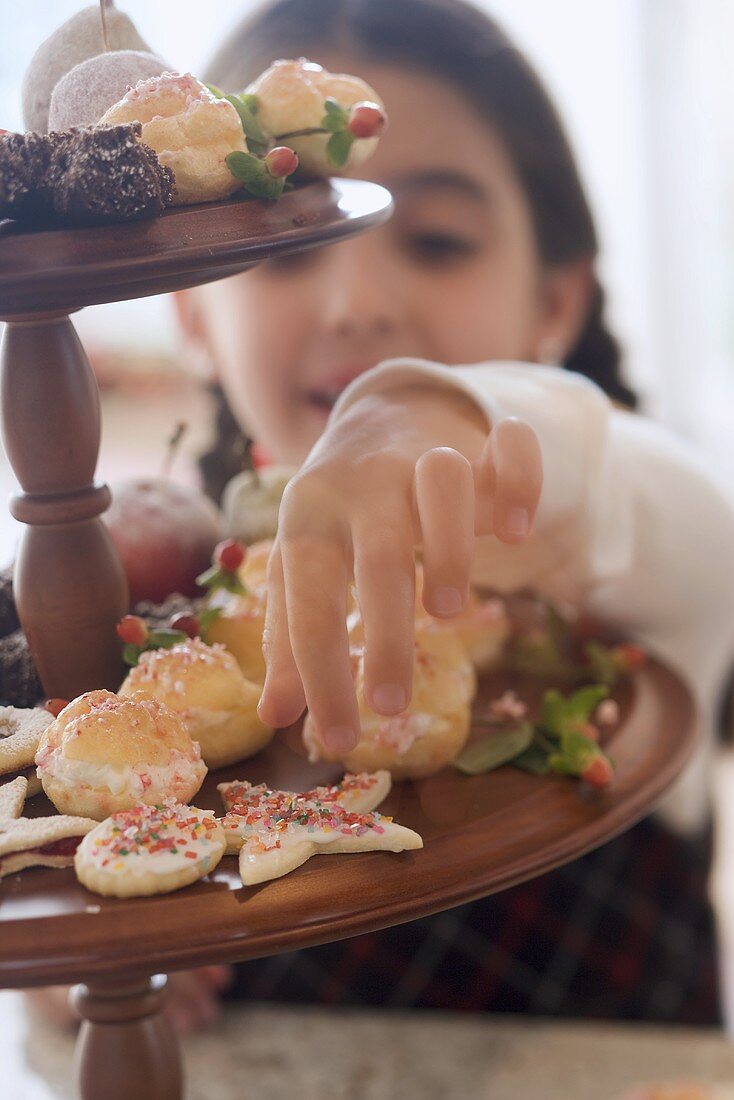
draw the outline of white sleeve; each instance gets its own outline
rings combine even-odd
[[[487,413],[488,425],[507,415],[525,419],[537,433],[543,458],[544,485],[533,535],[521,546],[505,546],[492,537],[478,540],[473,580],[508,592],[526,586],[555,601],[570,601],[595,616],[626,631],[677,669],[692,688],[700,707],[709,749],[713,742],[717,696],[734,656],[734,608],[731,593],[734,568],[734,507],[693,450],[665,430],[639,416],[617,410],[594,383],[563,369],[516,363],[495,363],[450,367],[414,360],[392,360],[364,374],[343,392],[331,415],[337,418],[359,396],[409,383],[461,389]],[[694,826],[705,811],[705,752],[689,772],[680,793],[667,800],[666,815],[681,827]]]

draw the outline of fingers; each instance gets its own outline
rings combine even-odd
[[[508,543],[519,543],[525,540],[531,531],[542,488],[542,456],[536,435],[528,423],[514,418],[508,418],[494,427],[474,468],[474,478],[476,498],[475,533],[479,535],[494,533],[499,540]]]
[[[281,544],[289,634],[293,657],[301,678],[306,703],[320,735],[327,747],[341,753],[350,751],[358,742],[360,726],[350,662],[346,622],[349,575],[351,565],[343,539],[333,534],[302,534],[292,537],[283,537]]]
[[[280,546],[276,540],[269,558],[267,570],[268,594],[263,639],[263,651],[266,662],[266,679],[258,706],[259,718],[267,725],[281,729],[296,721],[305,708],[305,697],[300,675],[294,659],[289,636],[284,574]]]
[[[369,706],[379,714],[393,715],[407,709],[412,693],[414,650],[415,576],[412,518],[408,501],[398,500],[387,505],[381,519],[373,514],[360,516],[353,530],[354,572],[364,632],[365,695]]]
[[[422,602],[429,614],[439,617],[450,617],[462,610],[467,600],[474,544],[475,504],[475,491],[472,467],[466,458],[452,448],[436,448],[425,453],[416,463],[414,489],[422,539],[424,575]]]

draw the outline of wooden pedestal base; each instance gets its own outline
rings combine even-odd
[[[178,1041],[161,1012],[165,999],[166,976],[158,975],[152,978],[110,981],[76,986],[71,993],[72,1002],[83,1019],[76,1050],[76,1076],[81,1100],[168,1100],[182,1100],[183,1090],[181,1061]]]
[[[51,316],[30,321],[8,322],[0,356],[3,436],[9,460],[24,491],[11,500],[11,514],[28,526],[22,538],[14,572],[14,590],[19,616],[47,696],[70,699],[93,688],[117,689],[122,675],[120,648],[114,625],[128,609],[127,585],[119,558],[99,516],[111,502],[108,488],[94,482],[100,439],[100,409],[96,381],[79,340],[68,316]]]

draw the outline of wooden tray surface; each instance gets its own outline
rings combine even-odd
[[[236,857],[226,857],[209,878],[181,891],[155,898],[120,900],[94,896],[76,882],[73,870],[29,869],[0,881],[0,986],[15,987],[86,980],[101,976],[159,972],[268,955],[350,936],[424,916],[518,884],[577,857],[618,834],[648,812],[681,771],[697,741],[695,713],[689,692],[668,669],[652,661],[616,693],[622,708],[622,723],[604,742],[617,767],[613,788],[601,795],[563,777],[534,777],[510,766],[471,779],[450,768],[421,782],[396,784],[383,808],[401,823],[420,831],[426,844],[422,851],[398,854],[380,853],[314,858],[293,873],[256,888],[244,888],[238,878]],[[194,802],[222,813],[215,783],[239,777],[297,791],[340,776],[334,765],[308,765],[296,726],[278,735],[271,746],[253,759],[210,775]],[[482,680],[477,707],[510,686],[527,698],[538,698],[544,685],[504,673]],[[27,804],[33,815],[53,811],[41,795]]]
[[[100,227],[27,231],[15,222],[0,222],[0,319],[30,316],[43,312],[67,312],[92,304],[136,298],[176,290],[233,275],[264,259],[337,241],[387,220],[393,208],[390,193],[376,184],[357,180],[333,179],[309,184],[284,194],[278,201],[238,200],[171,208],[158,218]]]

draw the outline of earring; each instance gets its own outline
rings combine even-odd
[[[564,356],[564,349],[560,340],[556,337],[551,335],[544,338],[539,342],[536,354],[536,359],[538,363],[551,366],[558,366],[562,365]]]

